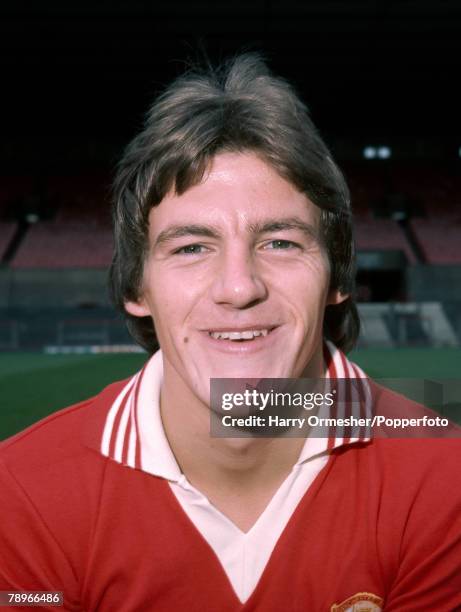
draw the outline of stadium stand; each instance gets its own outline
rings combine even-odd
[[[358,250],[398,250],[403,251],[409,264],[415,264],[416,260],[415,256],[400,226],[393,219],[376,219],[369,217],[357,217],[354,222],[356,244]]]
[[[362,325],[359,345],[363,347],[370,346],[384,348],[390,348],[400,346],[426,346],[455,347],[459,346],[459,341],[455,330],[441,304],[437,302],[428,302],[424,303],[387,303],[359,304],[359,311]]]
[[[418,218],[411,220],[411,226],[428,263],[450,265],[457,264],[461,264],[461,221],[444,217],[441,219],[426,219]]]
[[[112,235],[109,227],[96,224],[92,225],[84,222],[73,222],[69,223],[56,221],[38,223],[32,226],[23,240],[10,264],[12,268],[97,268],[106,267],[110,264],[112,253]]]
[[[455,171],[426,164],[406,164],[401,166],[396,165],[392,173],[393,184],[398,192],[407,194],[421,206],[421,214],[416,216],[426,216],[430,219],[452,219],[461,221],[461,176]]]
[[[15,233],[16,229],[16,224],[12,222],[0,222],[0,260],[1,262],[11,241]]]

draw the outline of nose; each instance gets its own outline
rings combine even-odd
[[[254,305],[264,300],[267,296],[267,288],[262,278],[252,254],[244,248],[238,249],[234,248],[229,252],[221,255],[221,261],[215,272],[215,277],[212,282],[211,291],[212,298],[216,304],[227,305],[241,309]]]

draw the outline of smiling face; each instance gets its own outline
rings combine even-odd
[[[180,195],[170,193],[149,214],[149,249],[145,263],[141,293],[138,302],[126,302],[126,311],[135,316],[152,316],[163,353],[165,386],[193,394],[205,403],[209,402],[210,378],[294,378],[302,375],[321,376],[323,372],[322,347],[323,314],[326,304],[338,303],[344,298],[335,291],[329,291],[329,263],[320,236],[320,210],[270,166],[253,153],[223,153],[216,156],[202,182]]]

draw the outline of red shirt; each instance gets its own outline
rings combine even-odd
[[[287,612],[345,610],[355,602],[368,597],[375,607],[370,610],[446,612],[461,609],[461,443],[459,439],[375,439],[333,450],[327,464],[306,493],[281,536],[252,596],[243,604],[238,600],[215,554],[185,514],[165,480],[120,464],[100,454],[100,438],[107,412],[124,383],[116,383],[95,398],[55,414],[0,445],[0,590],[33,590],[64,591],[65,610],[101,611],[212,612]],[[405,400],[388,391],[378,391],[376,412],[383,412],[387,404],[405,411]]]

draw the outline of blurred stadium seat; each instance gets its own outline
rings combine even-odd
[[[12,222],[0,222],[0,262],[3,257],[15,233],[16,229],[16,224]]]
[[[105,268],[110,264],[112,253],[112,237],[110,228],[97,224],[93,225],[85,222],[68,222],[55,221],[51,222],[41,222],[31,226],[10,264],[12,268]]]
[[[415,256],[400,226],[393,219],[376,219],[372,218],[356,217],[354,221],[354,230],[357,250],[400,250],[404,252],[407,260],[410,264],[415,264],[416,260]]]
[[[448,265],[461,264],[461,220],[457,222],[456,219],[452,219],[443,217],[426,219],[418,218],[412,220],[411,225],[425,256],[427,263]]]

